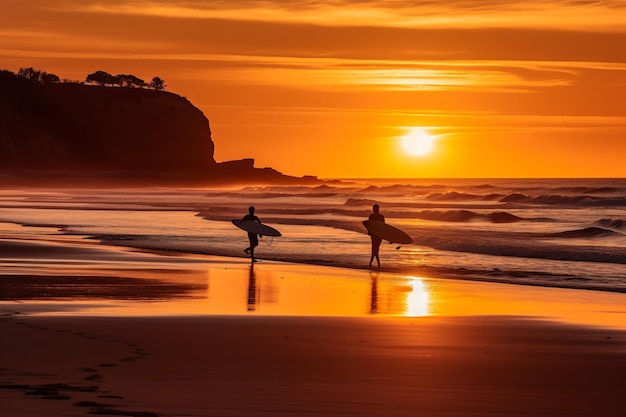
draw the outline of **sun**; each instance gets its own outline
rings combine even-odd
[[[428,155],[434,148],[434,137],[423,128],[412,128],[406,135],[401,138],[401,143],[404,151],[411,155],[418,156]]]

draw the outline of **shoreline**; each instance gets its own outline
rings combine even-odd
[[[420,264],[411,267],[383,266],[379,268],[372,268],[363,263],[340,263],[330,259],[302,259],[294,258],[286,259],[268,254],[262,254],[257,258],[261,261],[315,266],[320,267],[343,268],[358,271],[371,271],[402,275],[417,275],[442,279],[517,285],[547,288],[583,290],[626,294],[626,288],[614,286],[614,282],[605,285],[591,284],[585,279],[575,278],[566,273],[518,270],[502,268],[480,269],[454,268],[434,265]],[[39,238],[46,241],[75,243],[88,246],[93,245],[97,247],[119,248],[128,251],[138,251],[146,254],[163,255],[174,257],[223,258],[243,261],[247,258],[228,251],[213,249],[203,251],[177,247],[158,248],[144,242],[133,241],[132,244],[123,240],[110,239],[95,235],[88,234],[66,233],[60,234],[43,234],[39,236],[35,235],[24,240],[34,243]],[[42,225],[29,225],[20,223],[4,222],[16,226],[42,228],[49,227]],[[19,241],[12,236],[8,238],[0,236],[0,240]],[[457,252],[461,256],[466,252]],[[544,278],[538,282],[536,278]],[[548,280],[555,279],[554,283]]]
[[[4,254],[0,266],[0,295],[31,279],[22,289],[39,296],[0,302],[0,403],[4,412],[15,417],[110,415],[141,417],[192,416],[328,416],[365,415],[395,417],[422,415],[442,417],[553,415],[622,417],[626,367],[626,294],[435,278],[302,264],[262,261],[252,267],[246,259],[191,255],[174,256],[88,242],[80,244],[54,236],[53,241],[0,242]],[[54,288],[56,297],[44,295]]]
[[[566,285],[558,282],[551,283],[519,280],[524,278],[541,277],[569,278],[567,274],[526,271],[505,270],[497,268],[486,270],[455,269],[428,265],[418,265],[411,267],[392,267],[384,266],[375,268],[369,267],[365,264],[341,264],[331,260],[313,260],[285,259],[269,255],[262,255],[256,258],[262,262],[270,262],[306,265],[317,267],[341,268],[358,271],[369,271],[400,275],[420,275],[438,279],[457,280],[537,287],[544,288],[566,289],[626,294],[626,288],[585,284],[581,286]],[[97,241],[102,245],[118,247],[150,253],[177,256],[186,256],[213,257],[230,259],[245,260],[246,257],[223,253],[217,250],[206,252],[172,248],[164,249],[158,249],[148,246],[136,245],[130,245],[114,240],[102,240],[97,237],[85,236],[85,238]],[[466,252],[457,252],[462,255]]]
[[[3,222],[0,226],[5,235],[22,234],[16,224],[34,235],[55,234],[74,235],[111,245],[221,256],[241,256],[245,237],[229,223],[254,201],[264,214],[263,220],[280,225],[284,238],[262,244],[257,255],[265,259],[366,270],[370,247],[360,220],[369,209],[369,200],[387,201],[390,219],[414,237],[416,245],[406,245],[399,251],[383,249],[383,272],[562,288],[573,288],[626,293],[626,284],[623,279],[623,222],[611,208],[595,209],[575,216],[564,206],[554,205],[537,206],[540,213],[526,212],[532,206],[501,204],[487,208],[472,199],[474,209],[464,210],[465,198],[478,198],[493,187],[502,195],[515,195],[511,184],[481,185],[475,190],[458,184],[451,191],[442,185],[428,191],[422,200],[433,203],[434,220],[422,220],[421,215],[432,210],[415,210],[415,201],[407,202],[400,184],[392,194],[373,184],[354,195],[363,198],[351,203],[352,193],[344,194],[335,189],[248,188],[237,191],[158,188],[120,192],[74,191],[64,189],[2,194]],[[561,191],[560,198],[568,202],[568,193],[601,192],[607,184],[561,184],[548,182],[546,193]],[[494,223],[488,219],[500,213],[497,208],[531,222],[514,225]],[[600,236],[585,230],[594,225],[616,230],[609,236]],[[440,192],[451,198],[454,203],[435,199]],[[569,238],[553,238],[567,231]],[[537,184],[521,182],[522,189]],[[321,205],[312,210],[312,198]],[[407,190],[417,192],[425,188],[415,187]],[[617,193],[618,185],[610,193]],[[582,240],[571,240],[574,235]]]
[[[81,309],[79,314],[98,315],[152,315],[161,312],[166,315],[243,315],[355,317],[372,316],[424,316],[515,315],[567,322],[575,324],[626,329],[626,293],[554,287],[453,278],[440,278],[382,270],[363,269],[263,260],[253,265],[245,258],[133,249],[125,246],[111,246],[88,240],[75,241],[52,235],[52,240],[0,239],[0,249],[5,257],[0,263],[0,309],[11,309],[12,303],[31,308],[34,313],[46,314],[44,305],[53,305],[57,315],[64,305],[70,306],[69,315],[75,309]]]

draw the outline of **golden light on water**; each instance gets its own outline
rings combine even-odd
[[[425,316],[429,314],[429,295],[425,284],[423,280],[418,278],[412,278],[409,282],[410,290],[407,294],[406,307],[406,315],[415,317],[420,316]]]

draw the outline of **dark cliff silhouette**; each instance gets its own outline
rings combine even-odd
[[[284,175],[270,168],[256,169],[252,159],[219,163],[214,160],[214,145],[208,119],[186,99],[170,92],[135,88],[108,87],[73,83],[37,83],[16,76],[9,71],[0,71],[0,184],[67,185],[74,183],[118,183],[123,185],[162,184],[260,183],[314,182],[314,177],[295,178]]]

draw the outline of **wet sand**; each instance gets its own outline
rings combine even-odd
[[[244,259],[163,256],[95,245],[86,247],[69,242],[31,242],[4,240],[2,244],[0,287],[0,407],[6,416],[73,416],[98,415],[155,416],[589,416],[623,416],[626,405],[626,295],[401,276],[314,266],[261,262],[251,269]]]

